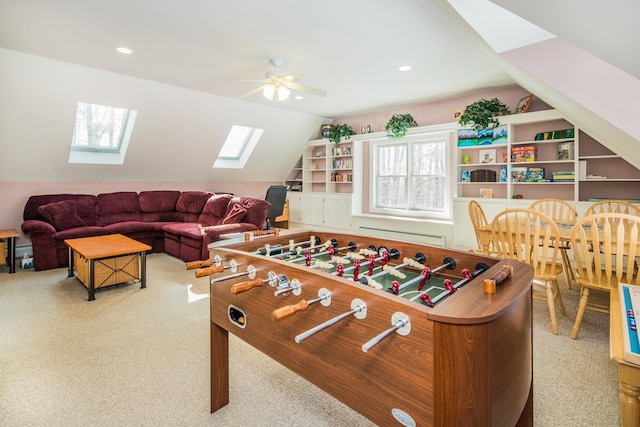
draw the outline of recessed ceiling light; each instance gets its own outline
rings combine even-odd
[[[299,100],[305,99],[303,98],[305,97],[298,95],[294,97],[294,99]]]
[[[116,50],[120,53],[125,54],[127,55],[132,54],[132,50],[126,47],[117,47]]]
[[[405,66],[401,66],[397,69],[400,71],[408,71],[412,69],[412,67],[407,65],[403,65]]]

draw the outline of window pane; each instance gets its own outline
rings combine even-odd
[[[407,147],[404,145],[400,145],[392,146],[389,145],[385,146],[380,146],[379,149],[378,168],[379,166],[378,174],[382,176],[397,175],[406,175],[407,171]]]
[[[78,103],[73,139],[72,144],[72,148],[75,146],[79,148],[84,147],[107,149],[118,151],[120,146],[123,131],[125,127],[129,111],[126,109],[106,106],[82,103]]]
[[[413,161],[412,163],[414,175],[443,175],[445,172],[445,146],[444,142],[432,142],[430,143],[421,143],[413,144],[412,149]]]
[[[242,126],[233,125],[221,150],[218,157],[229,159],[239,159],[246,146],[248,141],[252,134],[254,128]]]
[[[377,200],[376,201],[377,206],[389,208],[404,208],[406,205],[406,177],[378,177],[376,196]]]
[[[425,176],[421,177],[413,177],[411,181],[411,189],[412,193],[411,208],[413,209],[426,210],[440,210],[444,209],[445,185],[445,181],[444,177],[432,176]]]

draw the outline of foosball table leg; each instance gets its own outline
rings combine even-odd
[[[211,362],[211,414],[229,403],[229,358],[228,331],[211,322],[210,330]]]

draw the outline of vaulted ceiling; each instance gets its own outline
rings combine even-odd
[[[279,107],[326,117],[338,116],[445,97],[481,88],[513,84],[513,79],[485,53],[451,15],[446,1],[410,0],[375,2],[364,0],[309,2],[290,0],[271,2],[252,0],[225,2],[205,0],[57,0],[1,0],[0,5],[0,47],[233,98],[246,94],[260,83],[237,81],[262,79],[271,68],[269,59],[277,57],[285,59],[283,69],[299,78],[300,82],[328,91],[325,99],[305,94],[305,99],[284,101]],[[640,14],[640,3],[633,0],[608,1],[604,7],[600,0],[538,0],[493,0],[497,4],[640,79],[640,57],[636,54],[640,31],[635,21]],[[130,57],[116,53],[114,49],[122,44],[134,50]],[[246,100],[253,102],[268,103],[258,92]],[[413,70],[402,73],[397,70],[400,65],[411,65]]]
[[[308,2],[296,0],[261,1],[161,0],[0,0],[0,48],[169,85],[202,93],[233,99],[231,110],[242,110],[242,101],[322,118],[341,117],[403,105],[441,99],[482,89],[518,84],[533,92],[534,79],[517,72],[486,44],[456,10],[475,7],[489,12],[499,5],[583,51],[600,59],[636,80],[640,79],[640,58],[636,53],[640,30],[634,21],[640,14],[640,4],[634,0],[613,0],[604,5],[598,0],[537,0],[405,0],[378,2],[363,0]],[[267,100],[259,93],[241,97],[262,83],[248,80],[260,80],[272,68],[268,60],[276,57],[284,59],[283,71],[296,76],[301,83],[325,90],[326,98],[305,94],[303,99],[276,103]],[[485,21],[498,39],[506,24],[489,14]],[[114,51],[119,45],[133,49],[133,54],[126,56]],[[558,88],[539,89],[553,101]],[[397,71],[401,65],[411,65],[412,71]]]

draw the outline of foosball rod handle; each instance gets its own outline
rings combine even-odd
[[[211,274],[223,272],[225,270],[224,266],[220,265],[220,266],[209,267],[203,268],[200,269],[195,272],[195,278],[199,278],[211,275]]]
[[[495,273],[492,277],[484,280],[484,292],[487,294],[495,294],[497,287],[508,279],[513,273],[513,266],[509,265],[504,265],[500,270]]]
[[[200,260],[189,262],[188,261],[185,265],[187,270],[190,270],[200,268],[208,267],[212,265],[213,265],[213,261],[210,259],[208,260]]]
[[[248,281],[237,284],[232,285],[231,290],[231,294],[236,294],[244,292],[256,287],[262,286],[264,282],[264,279],[263,279],[258,278],[251,281]]]
[[[273,321],[280,321],[292,316],[297,312],[306,310],[310,306],[306,300],[302,300],[297,303],[293,305],[287,305],[275,310],[271,312],[271,317]]]

